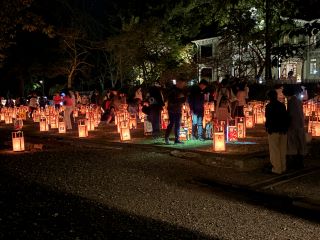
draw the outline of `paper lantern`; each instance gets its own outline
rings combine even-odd
[[[89,118],[87,118],[86,121],[88,131],[94,131],[95,129],[95,123],[93,118],[91,117]]]
[[[228,126],[227,129],[227,141],[230,142],[234,142],[238,140],[238,135],[237,126]]]
[[[220,124],[215,124],[214,128],[213,137],[213,151],[219,152],[220,151],[226,151],[225,133],[224,128],[224,124]]]
[[[88,137],[88,131],[85,119],[80,119],[78,122],[78,128],[79,138]]]
[[[118,125],[120,125],[120,140],[123,141],[127,141],[131,140],[130,128],[128,122],[120,122],[122,123]]]
[[[46,118],[41,118],[40,121],[39,125],[40,127],[40,132],[47,131],[49,131],[49,126]]]
[[[238,137],[240,139],[246,138],[246,131],[245,118],[243,117],[236,117],[236,122]]]
[[[152,131],[153,131],[151,122],[147,120],[147,119],[145,116],[144,123],[144,135],[152,135]]]
[[[66,133],[66,126],[64,121],[59,121],[58,124],[58,132],[61,133]]]
[[[253,128],[254,126],[254,116],[252,115],[247,115],[245,118],[245,122],[246,128]]]
[[[17,132],[12,132],[12,140],[13,150],[14,152],[23,151],[25,150],[25,146],[23,132],[21,131],[15,131]]]
[[[225,151],[226,149],[225,136],[224,132],[214,132],[213,135],[213,147],[214,151]]]
[[[320,136],[320,123],[319,119],[320,120],[318,116],[317,117],[314,111],[309,117],[308,126],[308,132],[312,134],[310,135],[316,137]]]
[[[13,123],[12,118],[10,114],[11,113],[5,113],[4,118],[5,124],[9,124]]]
[[[264,113],[263,112],[259,110],[259,111],[256,112],[255,117],[255,123],[258,124],[263,124],[265,121]]]
[[[130,129],[136,129],[137,127],[137,120],[135,115],[133,116],[131,116],[130,119],[129,123]]]

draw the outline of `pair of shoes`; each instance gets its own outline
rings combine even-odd
[[[205,141],[205,139],[204,138],[200,138],[197,140],[201,141]]]
[[[174,144],[183,144],[185,143],[179,140],[175,140]]]
[[[170,143],[169,139],[166,138],[165,140],[165,144],[168,145],[170,145]]]
[[[191,136],[191,140],[197,140],[197,137],[195,136]]]

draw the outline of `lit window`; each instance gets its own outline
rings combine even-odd
[[[311,59],[310,62],[311,60],[310,65],[310,74],[314,75],[317,74],[317,68],[316,59]]]

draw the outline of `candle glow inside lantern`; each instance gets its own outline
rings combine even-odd
[[[25,150],[25,146],[23,132],[21,131],[15,131],[17,132],[12,132],[12,140],[13,150],[14,152],[23,151]]]
[[[238,134],[238,138],[241,139],[246,138],[246,131],[245,118],[243,117],[236,117],[236,123]]]
[[[224,129],[224,125],[222,124],[216,124],[214,125],[213,140],[213,151],[217,152],[222,151],[226,151],[225,133]]]
[[[86,122],[88,131],[94,131],[95,129],[95,122],[93,118],[91,117],[90,117],[86,119]]]
[[[133,116],[130,116],[130,119],[129,123],[130,129],[136,129],[137,127],[137,120],[135,115],[131,115]]]
[[[128,122],[124,121],[122,123],[121,121],[120,132],[120,140],[123,141],[127,141],[131,140],[130,128]]]
[[[58,124],[58,132],[61,133],[66,133],[66,126],[64,121],[59,121]]]
[[[311,133],[312,136],[317,137],[315,136],[320,136],[320,124],[319,117],[317,117],[315,112],[313,111],[311,115],[309,116],[308,127],[308,132]]]
[[[254,119],[254,115],[252,115],[252,112],[246,112],[245,117],[245,124],[246,128],[253,128],[255,124]]]
[[[13,123],[12,118],[9,112],[7,112],[6,114],[5,112],[4,118],[5,124],[9,124]]]
[[[144,122],[144,135],[152,135],[152,131],[153,131],[151,122],[147,120],[147,117],[145,117]]]
[[[40,120],[39,127],[40,125],[40,132],[47,131],[49,131],[49,126],[46,118],[44,117],[43,116]]]
[[[84,119],[79,119],[78,124],[78,128],[79,138],[88,137],[88,131],[86,123],[86,120]]]

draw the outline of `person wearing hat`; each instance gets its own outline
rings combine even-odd
[[[203,122],[204,112],[205,94],[207,93],[206,88],[207,90],[208,82],[204,79],[202,79],[197,86],[192,87],[188,98],[188,101],[191,112],[192,118],[192,139],[197,139],[201,141],[204,141],[203,134]]]
[[[286,165],[287,141],[287,133],[289,125],[289,116],[286,109],[285,105],[279,101],[276,90],[273,89],[268,92],[268,96],[271,101],[266,105],[265,114],[266,120],[265,124],[266,130],[268,134],[268,140],[269,148],[270,162],[272,166],[272,172],[276,174],[280,174],[284,173],[287,169]]]

